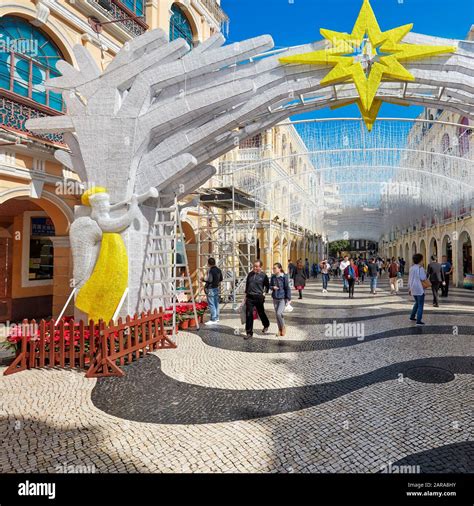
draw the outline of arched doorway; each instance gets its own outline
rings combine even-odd
[[[297,241],[295,240],[294,239],[291,243],[290,252],[290,256],[289,261],[290,259],[293,264],[296,264],[297,259],[298,255],[297,248]],[[283,267],[287,269],[287,265]]]
[[[283,240],[282,251],[282,260],[281,262],[284,270],[286,270],[288,264],[288,260],[289,254],[288,256],[289,251],[289,247],[287,239],[286,238]]]
[[[413,262],[412,259],[413,255],[417,253],[417,246],[415,241],[413,241],[411,249],[410,262],[410,266]]]
[[[71,291],[72,269],[69,241],[67,234],[72,214],[66,216],[65,211],[53,202],[58,197],[45,195],[40,199],[33,199],[24,195],[25,191],[10,192],[11,198],[4,195],[3,201],[0,205],[0,226],[3,234],[0,240],[0,259],[2,275],[0,279],[0,321],[9,320],[13,322],[24,319],[58,317]],[[70,310],[65,314],[72,314],[72,304]]]
[[[429,257],[433,256],[433,255],[437,257],[438,259],[438,244],[437,240],[433,237],[430,242],[429,253]]]
[[[452,263],[453,259],[452,250],[452,244],[450,236],[447,233],[443,238],[441,243],[441,247],[442,255],[447,257],[448,261]]]
[[[406,263],[407,267],[411,265],[412,262],[411,261],[409,249],[409,245],[407,242],[405,245],[404,259]]]
[[[464,287],[472,289],[474,288],[473,282],[474,282],[473,272],[472,251],[472,243],[470,235],[467,231],[463,231],[459,236],[458,259],[458,279],[460,279]]]
[[[280,239],[278,236],[276,239],[275,237],[273,244],[273,248],[272,265],[275,263],[282,263],[282,259]]]
[[[422,256],[423,254],[423,262],[426,266],[428,262],[426,244],[423,238],[420,242],[419,252]]]

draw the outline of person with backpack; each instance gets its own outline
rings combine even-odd
[[[348,286],[347,280],[345,276],[344,275],[345,270],[350,264],[349,257],[345,255],[343,261],[340,262],[339,267],[343,280],[343,292],[347,292],[349,287]]]
[[[273,273],[270,280],[270,287],[277,321],[278,329],[276,336],[286,336],[286,328],[284,318],[284,310],[291,300],[291,292],[288,276],[284,273],[282,265],[279,263],[275,263],[273,267]]]
[[[413,264],[409,271],[408,286],[409,294],[414,297],[415,302],[409,319],[416,322],[416,324],[421,326],[426,324],[422,321],[425,295],[425,288],[429,287],[430,285],[425,271],[421,264],[423,260],[423,255],[419,253],[413,255]]]
[[[370,279],[370,293],[374,295],[376,294],[377,284],[379,272],[378,265],[375,260],[376,259],[372,257],[369,261],[368,267],[368,271],[367,273]]]
[[[359,276],[358,269],[352,257],[349,261],[349,265],[345,268],[344,273],[344,278],[347,282],[349,295],[349,298],[354,298],[354,291],[355,283],[358,279]]]
[[[209,325],[216,325],[219,321],[219,287],[223,280],[222,272],[216,265],[216,260],[212,257],[208,259],[208,271],[206,277],[202,279],[205,283],[205,288],[204,286],[210,312],[210,320],[204,324]]]
[[[263,325],[263,334],[267,334],[270,324],[269,320],[265,312],[264,306],[265,296],[270,290],[270,283],[267,275],[262,269],[262,264],[261,260],[256,260],[253,265],[253,269],[248,275],[246,280],[245,295],[246,325],[246,335],[245,339],[253,338],[254,314],[254,310],[256,310]]]
[[[359,274],[359,283],[364,283],[366,271],[366,265],[365,260],[361,257],[359,257],[357,264],[357,266]]]
[[[427,270],[427,274],[430,281],[433,295],[433,307],[439,307],[439,288],[445,285],[445,276],[444,271],[441,264],[437,261],[437,257],[434,255],[431,256],[431,261],[428,266]]]
[[[390,286],[390,293],[391,295],[399,293],[398,292],[399,287],[398,283],[398,280],[399,266],[395,259],[395,257],[392,257],[390,264],[388,266],[388,271]]]

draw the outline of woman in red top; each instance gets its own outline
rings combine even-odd
[[[344,272],[344,276],[348,283],[349,289],[348,288],[349,294],[349,298],[354,298],[354,292],[355,282],[359,279],[359,274],[358,269],[355,263],[353,258],[351,258],[349,265],[345,268]]]

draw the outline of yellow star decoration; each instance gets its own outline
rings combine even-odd
[[[321,86],[353,81],[359,94],[359,99],[346,101],[343,105],[357,103],[369,132],[377,117],[382,101],[375,96],[382,80],[415,81],[415,77],[399,62],[426,57],[455,52],[457,47],[449,46],[434,46],[407,44],[399,42],[413,29],[413,24],[407,24],[382,33],[369,1],[365,0],[351,34],[324,29],[320,30],[321,35],[332,44],[330,48],[313,52],[285,57],[279,59],[280,63],[336,65],[320,82]],[[360,56],[346,56],[355,52]]]

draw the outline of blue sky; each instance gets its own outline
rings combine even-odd
[[[264,34],[272,35],[276,48],[282,48],[322,39],[319,33],[319,28],[326,28],[338,31],[351,32],[363,0],[222,0],[221,5],[230,17],[230,30],[227,42],[234,42]],[[397,26],[410,23],[414,24],[413,32],[450,38],[464,39],[474,21],[474,0],[370,0],[382,30],[387,30]],[[422,109],[414,106],[406,107],[384,104],[379,116],[416,117]],[[325,110],[305,115],[304,117],[360,117],[357,106],[349,106],[332,111]]]

